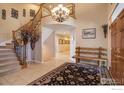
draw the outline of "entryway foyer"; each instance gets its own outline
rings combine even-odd
[[[72,4],[68,3],[62,4],[49,4],[0,4],[0,7],[2,10],[0,30],[1,30],[0,35],[0,84],[3,85],[124,85],[123,78],[123,21],[124,9],[123,4],[77,4]]]

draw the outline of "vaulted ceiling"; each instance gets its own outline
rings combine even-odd
[[[87,3],[86,4],[83,3],[84,4],[80,3],[80,4],[76,4],[75,11],[77,12],[75,14],[76,14],[76,18],[82,19],[83,18],[83,20],[90,20],[90,18],[92,18],[93,16],[97,16],[98,13],[100,15],[101,12],[105,12],[106,11],[106,13],[108,13],[108,4],[105,4],[104,3],[103,4],[101,3],[100,5],[99,3],[88,3],[88,4]],[[88,17],[89,19],[87,19]],[[98,16],[99,17],[99,16]],[[85,19],[86,18],[86,19]]]

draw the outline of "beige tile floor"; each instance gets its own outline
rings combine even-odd
[[[66,62],[67,62],[71,61],[67,58],[67,56],[65,57],[59,57],[55,59],[53,59],[49,61],[42,63],[29,64],[28,67],[29,68],[26,68],[11,74],[3,76],[4,77],[0,77],[0,85],[26,85],[36,79],[47,73],[52,70]]]

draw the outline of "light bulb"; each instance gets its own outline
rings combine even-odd
[[[64,6],[61,4],[59,4],[58,7],[62,8]]]

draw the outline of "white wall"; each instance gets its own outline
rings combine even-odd
[[[37,42],[36,40],[35,47],[32,51],[31,46],[31,44],[30,46],[31,42],[27,42],[29,43],[26,45],[26,62],[29,63],[33,63],[31,62],[36,63],[41,63],[42,61],[42,28],[41,27],[43,26],[39,26],[39,38]]]
[[[99,46],[106,48],[107,48],[107,38],[104,38],[104,34],[102,30],[102,25],[105,24],[106,20],[107,20],[108,16],[107,10],[108,8],[106,4],[76,4],[76,18],[77,22],[76,37],[76,46],[87,47],[101,47]],[[96,28],[96,39],[82,39],[82,29],[86,29],[87,28]]]
[[[76,42],[76,31],[74,30],[75,31],[71,31],[70,34],[70,60],[73,62],[75,62],[75,60],[76,59],[72,58],[75,54]]]
[[[47,61],[55,57],[55,31],[54,31],[51,29],[44,27],[42,27],[42,59],[43,63],[45,61]]]
[[[112,66],[111,65],[111,31],[108,27],[108,67]],[[107,22],[110,27],[111,24],[111,20],[112,22],[111,17],[113,12],[117,4],[113,3],[114,4],[109,4],[108,7],[108,18]]]
[[[32,52],[32,57],[35,63],[41,63],[42,61],[42,50],[43,52],[42,45],[42,28],[40,31],[40,37],[38,41],[36,42],[35,47],[35,48]]]
[[[39,8],[39,6],[35,4],[0,4],[0,42],[11,39],[12,37],[12,30],[16,30],[17,29],[21,26],[26,23],[31,19],[33,18],[31,17],[30,17],[29,13],[30,9],[32,9],[36,10],[36,14],[37,12],[37,11]],[[13,8],[19,11],[19,15],[18,19],[12,18],[11,15],[11,8]],[[2,16],[1,10],[4,9],[5,9],[7,14],[6,16],[6,20],[4,20],[1,18]],[[23,9],[26,9],[26,17],[23,17],[22,14]]]

